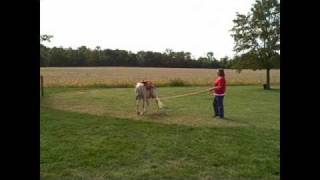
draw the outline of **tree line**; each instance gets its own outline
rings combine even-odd
[[[190,52],[175,52],[170,49],[166,49],[165,52],[140,51],[136,53],[130,51],[115,49],[117,50],[107,49],[102,49],[98,46],[94,49],[87,48],[86,46],[82,46],[77,49],[57,47],[50,48],[40,43],[40,67],[85,67],[108,66],[116,66],[139,67],[161,67],[184,68],[220,68],[243,69],[250,68],[250,60],[254,62],[254,57],[249,57],[248,55],[236,56],[232,59],[225,57],[218,60],[214,57],[213,52],[208,52],[206,57],[200,57],[196,59],[192,57]],[[279,68],[280,65],[275,58],[275,68]],[[248,67],[244,66],[243,60],[248,62]]]

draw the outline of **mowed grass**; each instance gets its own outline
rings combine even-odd
[[[163,100],[166,108],[157,113],[154,104],[149,110],[148,115],[139,118],[135,113],[133,88],[80,89],[76,88],[47,88],[45,97],[41,99],[41,176],[45,179],[207,179],[279,179],[280,165],[280,135],[279,128],[280,114],[279,89],[265,91],[259,86],[230,86],[225,101],[225,111],[226,120],[212,118],[212,97],[206,93],[199,95],[173,99]],[[164,87],[159,89],[159,93],[162,97],[191,92],[203,89],[203,87]]]
[[[44,77],[44,86],[47,87],[133,87],[135,83],[144,79],[152,80],[154,82],[159,86],[173,86],[177,85],[194,86],[202,86],[211,85],[216,75],[217,70],[215,69],[178,68],[150,68],[128,67],[88,67],[78,68],[80,67],[72,68],[57,68],[49,67],[49,68],[40,68],[41,73]],[[266,77],[266,70],[243,70],[240,74],[235,70],[226,69],[226,78],[229,85],[251,85],[264,84]],[[280,70],[271,70],[271,84],[280,84]]]

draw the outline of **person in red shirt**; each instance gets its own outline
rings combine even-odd
[[[214,98],[213,103],[214,115],[212,116],[217,117],[224,118],[224,108],[223,101],[226,90],[226,85],[225,74],[223,69],[219,69],[217,74],[218,76],[214,83],[214,87],[209,90],[211,92],[213,92]]]

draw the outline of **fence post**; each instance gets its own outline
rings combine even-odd
[[[41,96],[44,96],[43,85],[43,76],[40,76],[40,80],[41,80],[40,84],[41,88]]]

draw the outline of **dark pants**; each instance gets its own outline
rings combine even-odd
[[[224,111],[223,100],[224,96],[215,96],[214,99],[213,103],[213,107],[215,115],[216,116],[221,116],[219,117],[224,118]]]

